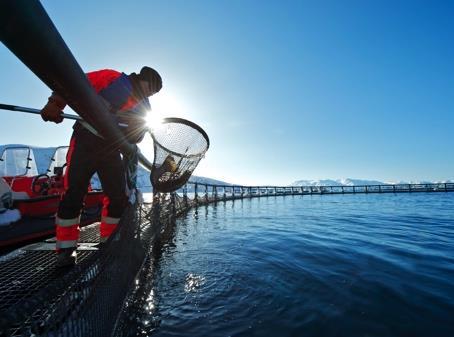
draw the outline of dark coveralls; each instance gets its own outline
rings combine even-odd
[[[100,230],[101,241],[105,241],[116,230],[121,216],[127,204],[125,171],[119,150],[115,148],[107,141],[95,135],[76,121],[67,156],[67,167],[64,179],[65,192],[60,203],[56,219],[56,234],[57,240],[56,247],[57,251],[64,248],[76,248],[80,230],[80,214],[90,180],[94,173],[98,173],[105,196],[103,202],[103,206]],[[106,69],[93,72],[87,74],[88,79],[98,94],[104,98],[111,106],[112,112],[149,108],[148,98],[144,98],[139,101],[133,94],[132,84],[127,75],[110,69]]]

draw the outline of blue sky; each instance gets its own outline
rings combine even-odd
[[[203,126],[210,136],[211,147],[195,174],[246,185],[269,184],[288,184],[299,179],[354,178],[388,181],[411,180],[442,180],[454,178],[454,165],[452,128],[454,124],[454,43],[453,1],[447,1],[214,1],[86,1],[68,2],[47,0],[42,3],[84,71],[111,68],[126,72],[138,71],[142,65],[152,66],[163,75],[164,89],[151,101],[155,114],[187,118]],[[6,48],[0,45],[0,102],[39,108],[45,104],[50,90]],[[39,116],[0,111],[0,144],[21,143],[48,146],[68,144],[72,122],[57,125],[42,122]],[[141,148],[150,155],[150,140],[146,139]]]

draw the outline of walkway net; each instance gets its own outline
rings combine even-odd
[[[175,195],[163,194],[156,196],[151,204],[132,205],[126,210],[121,220],[119,232],[99,249],[78,250],[79,261],[76,266],[65,271],[54,268],[55,256],[53,251],[38,252],[39,259],[30,259],[18,266],[15,258],[8,261],[0,261],[0,293],[2,300],[0,304],[0,336],[128,336],[128,324],[134,324],[135,320],[136,297],[144,295],[147,290],[147,279],[151,270],[147,268],[153,259],[153,249],[156,250],[163,235],[173,227],[177,216],[191,207],[186,198]],[[39,273],[39,268],[50,270],[47,274]],[[15,279],[12,273],[20,274],[21,278]],[[14,279],[16,285],[6,281]],[[37,285],[41,289],[31,289]],[[28,297],[26,291],[31,293]]]

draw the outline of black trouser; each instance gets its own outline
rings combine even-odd
[[[60,203],[57,217],[64,219],[69,219],[78,217],[83,206],[83,202],[90,180],[94,173],[98,173],[104,193],[109,199],[109,203],[106,208],[107,212],[106,216],[116,218],[120,218],[126,206],[127,200],[125,188],[125,171],[119,150],[114,148],[106,141],[94,135],[89,131],[80,127],[76,127],[71,139],[71,143],[67,156],[67,168],[65,174],[65,192]]]

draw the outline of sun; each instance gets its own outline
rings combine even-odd
[[[146,118],[146,126],[152,130],[160,125],[161,125],[162,122],[164,118],[164,116],[163,116],[155,111],[156,110],[151,110],[153,111],[148,112]]]
[[[160,124],[164,118],[169,117],[178,117],[184,114],[184,109],[182,105],[179,101],[175,96],[168,92],[159,92],[150,99],[151,103],[152,109],[147,115],[146,120],[148,126],[152,129]]]
[[[184,114],[184,110],[183,106],[175,96],[168,92],[160,92],[150,98],[151,107],[151,111],[148,111],[145,118],[147,127],[152,130],[160,126],[166,117],[178,117]],[[143,141],[139,145],[142,152],[147,158],[152,158],[153,152],[153,143],[151,137],[145,137]]]

